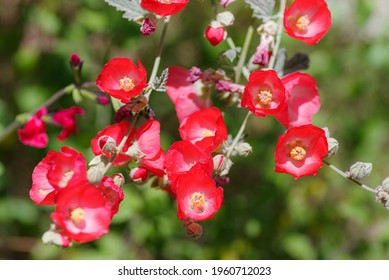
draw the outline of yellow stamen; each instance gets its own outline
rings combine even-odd
[[[269,105],[272,101],[273,100],[271,90],[260,90],[255,99],[256,102],[258,107],[268,107]]]
[[[203,139],[204,138],[207,137],[214,136],[214,133],[211,131],[207,129],[208,130],[204,130],[202,134]]]
[[[85,218],[85,211],[81,208],[79,207],[72,210],[71,210],[70,215],[70,219],[75,225],[79,224],[83,222]]]
[[[135,85],[132,79],[128,77],[125,77],[119,80],[120,86],[121,89],[127,92],[131,90],[135,87]]]
[[[302,16],[300,16],[297,20],[295,25],[296,25],[297,30],[302,33],[305,33],[307,30],[310,23],[310,20],[308,16],[306,15]]]
[[[158,0],[159,3],[168,4],[170,4],[174,1],[170,0]]]
[[[290,152],[290,156],[294,159],[299,161],[304,159],[306,155],[306,151],[303,147],[299,146],[297,146],[293,148]]]
[[[191,199],[191,208],[196,210],[200,212],[203,212],[205,207],[205,204],[206,200],[204,194],[203,194],[199,192],[196,192],[192,194]]]

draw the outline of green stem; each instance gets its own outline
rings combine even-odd
[[[364,189],[368,191],[373,193],[377,193],[377,191],[376,190],[369,187],[365,185],[356,179],[352,178],[332,164],[325,160],[323,160],[323,164],[324,163],[331,169],[346,179],[347,179],[355,183]]]
[[[228,152],[226,156],[227,158],[231,158],[230,157],[243,133],[247,124],[249,116],[251,115],[251,111],[248,111],[248,112],[244,120],[243,121],[239,130],[233,141],[233,142],[229,148]]]
[[[243,46],[240,58],[238,62],[238,63],[235,74],[235,83],[239,83],[239,82],[246,59],[248,51],[249,46],[254,32],[254,28],[250,25],[246,34],[245,40]]]
[[[281,0],[280,5],[279,15],[279,19],[277,24],[278,28],[275,40],[275,45],[273,49],[273,54],[270,59],[268,66],[269,69],[273,69],[275,64],[276,59],[278,52],[280,44],[283,27],[283,12],[285,8],[286,4],[286,0]]]

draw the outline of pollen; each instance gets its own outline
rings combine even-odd
[[[214,133],[210,130],[207,129],[203,131],[202,134],[202,138],[213,136],[214,136]]]
[[[295,25],[296,25],[297,30],[302,33],[308,32],[307,31],[308,27],[310,23],[310,20],[308,16],[306,15],[298,17],[298,18]]]
[[[159,3],[166,4],[170,4],[174,1],[170,0],[158,0]]]
[[[76,225],[80,224],[81,223],[85,220],[85,212],[82,208],[78,207],[70,211],[70,220]]]
[[[131,90],[135,87],[134,81],[130,78],[129,77],[125,77],[119,80],[120,86],[121,89],[127,92]]]
[[[303,147],[299,146],[295,146],[290,152],[290,156],[294,159],[300,161],[304,159],[306,155],[306,151]]]
[[[191,208],[199,212],[204,212],[205,205],[206,199],[203,193],[197,192],[196,192],[192,194],[191,199]]]
[[[273,98],[273,96],[271,90],[260,90],[255,99],[257,107],[268,107],[271,102],[272,102]]]

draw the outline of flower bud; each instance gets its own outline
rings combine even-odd
[[[116,153],[117,149],[116,142],[112,137],[107,135],[102,135],[98,140],[98,145],[102,151],[109,154],[113,154]]]
[[[234,22],[234,17],[232,13],[228,11],[226,11],[217,14],[216,19],[222,26],[229,26],[233,24]]]
[[[152,34],[156,31],[158,21],[157,20],[155,16],[153,17],[149,16],[151,17],[146,17],[142,22],[140,30],[143,36],[148,36]]]
[[[148,177],[148,172],[145,168],[141,167],[134,167],[136,168],[132,168],[129,175],[132,181],[136,182],[134,183],[140,183],[138,184],[144,183],[147,181]]]
[[[378,186],[376,189],[376,202],[378,202],[384,205],[385,208],[389,210],[389,191],[387,187],[382,186]]]
[[[382,184],[381,184],[384,189],[389,192],[389,177],[387,177],[383,180]]]
[[[348,176],[354,179],[360,179],[366,176],[370,175],[370,174],[372,170],[372,164],[370,163],[357,162],[351,166],[349,172],[348,171]]]
[[[228,174],[231,167],[233,163],[232,161],[223,155],[221,154],[219,154],[213,157],[214,167],[214,172],[220,176],[225,176]]]
[[[210,42],[212,46],[217,46],[226,36],[225,28],[219,23],[217,21],[213,21],[206,29],[205,31],[205,35],[206,39]]]
[[[117,174],[112,175],[113,180],[116,186],[117,185],[118,187],[122,187],[124,185],[125,181],[124,177],[121,173],[117,173]]]
[[[104,175],[105,165],[105,164],[101,162],[101,163],[98,164],[90,167],[87,172],[87,177],[88,179],[91,184],[99,184],[102,179]]]
[[[98,95],[96,100],[97,100],[98,103],[102,105],[108,105],[109,103],[109,98],[107,96],[103,95]]]
[[[74,67],[81,67],[79,66],[83,63],[82,62],[78,54],[74,53],[72,55],[71,53],[70,60],[69,58],[71,66]]]
[[[190,219],[189,219],[185,221],[184,224],[185,231],[188,237],[195,240],[202,236],[203,232],[203,229],[201,225]]]
[[[328,152],[327,157],[329,157],[336,154],[339,148],[339,144],[337,140],[336,139],[331,137],[332,138],[327,138],[328,146]]]
[[[245,157],[246,157],[250,154],[252,153],[252,149],[251,145],[246,142],[242,142],[237,145],[236,150],[237,150],[239,155]]]
[[[60,229],[57,229],[55,224],[51,224],[49,230],[45,232],[42,236],[42,240],[43,244],[49,245],[53,244],[59,246],[63,248],[66,248],[72,245],[71,241],[67,236],[63,235],[60,233]]]

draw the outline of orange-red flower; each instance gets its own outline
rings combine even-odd
[[[326,0],[295,0],[290,7],[285,9],[284,14],[284,24],[285,32],[290,36],[296,39],[304,41],[308,45],[316,44],[320,41],[332,25],[331,14],[325,1]]]
[[[147,75],[146,71],[140,61],[138,61],[138,68],[129,58],[115,58],[107,62],[100,73],[97,78],[96,83],[100,90],[119,100],[124,103],[128,103],[130,99],[142,93],[142,92],[146,86]]]

